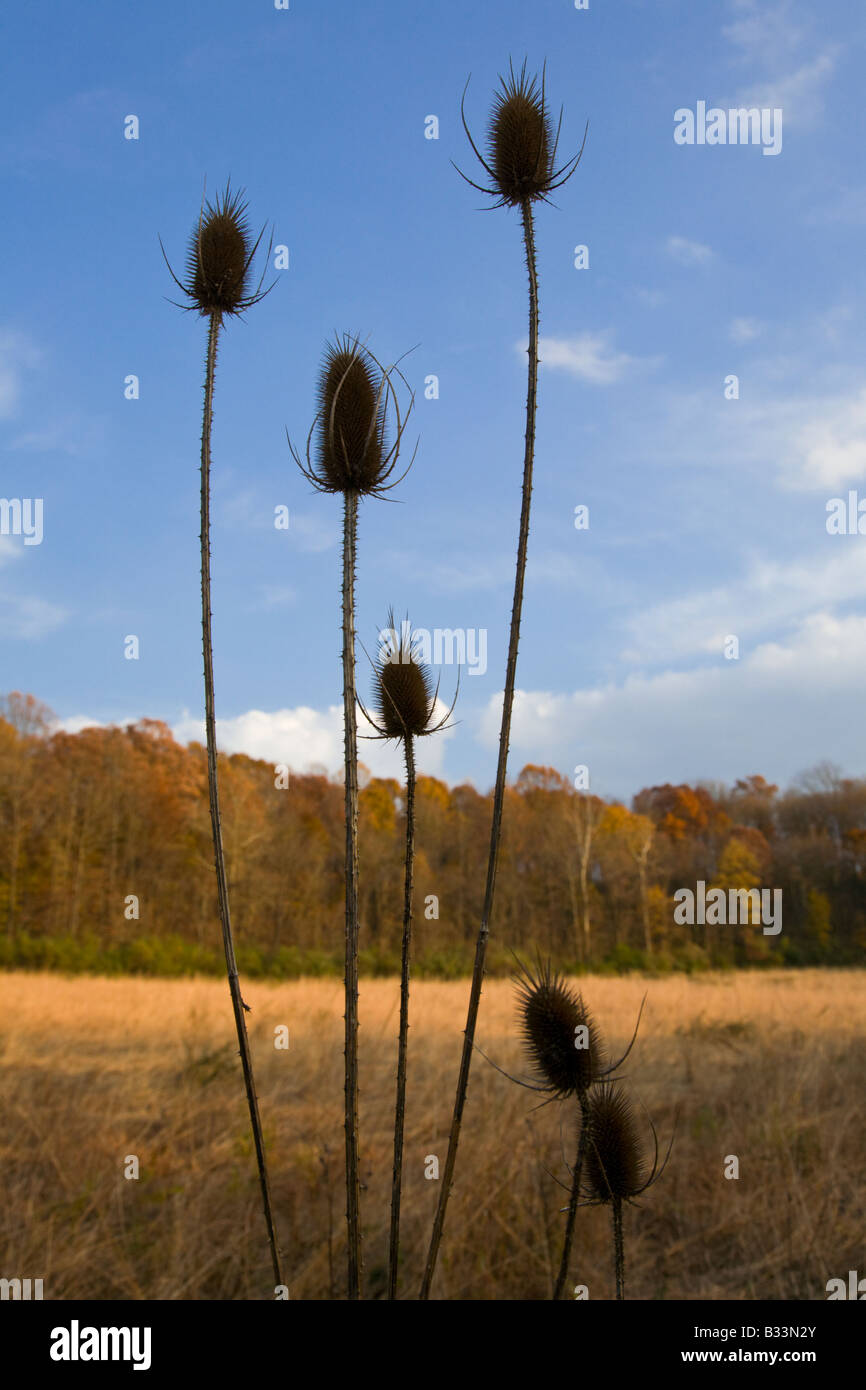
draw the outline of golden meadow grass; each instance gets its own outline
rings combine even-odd
[[[45,1278],[45,1298],[269,1298],[270,1264],[233,1027],[221,981],[104,980],[17,973],[0,976],[3,1026],[0,1050],[0,1177],[5,1203],[0,1266]],[[609,1046],[626,1048],[644,992],[649,996],[628,1067],[629,1094],[646,1106],[664,1142],[680,1109],[674,1157],[642,1208],[624,1208],[629,1299],[826,1299],[826,1280],[862,1266],[866,1203],[862,1173],[866,1120],[861,1101],[866,1058],[866,971],[806,971],[653,978],[583,977],[579,983]],[[289,1284],[292,1299],[342,1298],[345,1290],[345,1178],[341,1136],[343,1113],[343,982],[337,980],[248,985],[249,1023],[281,1241],[292,1254]],[[560,1251],[567,1193],[543,1172],[545,1166],[565,1181],[575,1133],[559,1130],[558,1106],[529,1114],[538,1099],[475,1058],[456,1183],[432,1296],[443,1299],[549,1299]],[[401,1289],[413,1298],[423,1264],[439,1183],[423,1178],[426,1155],[446,1153],[451,1098],[441,1079],[455,1067],[465,1015],[465,982],[414,985],[401,1232]],[[370,980],[361,992],[360,1098],[366,1297],[385,1297],[393,1134],[393,1081],[399,981]],[[580,1211],[571,1270],[595,1298],[614,1298],[609,1211],[590,1207]],[[478,1043],[500,1065],[522,1075],[527,1070],[509,981],[485,984]],[[141,1159],[140,1181],[123,1179],[124,1157],[135,1152]],[[273,1029],[283,1023],[291,1030],[288,1052],[273,1049]],[[722,1176],[729,1154],[740,1157],[739,1180]]]

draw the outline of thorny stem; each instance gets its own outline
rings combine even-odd
[[[359,922],[358,895],[358,786],[355,664],[354,598],[358,503],[358,491],[349,490],[344,493],[343,574],[342,594],[345,785],[346,859],[345,935],[345,1117],[348,1259],[348,1299],[353,1302],[361,1298],[361,1241],[358,1096],[358,978]]]
[[[405,868],[400,1007],[394,1151],[392,1185],[388,1300],[396,1300],[399,1251],[399,1233],[405,1113],[411,944],[414,878],[415,792],[416,777],[412,734],[406,734],[404,744],[407,778]]]
[[[612,1214],[616,1276],[616,1300],[624,1300],[624,1249],[622,1215],[622,1198],[614,1196],[612,1200]]]
[[[444,1173],[420,1295],[421,1300],[428,1300],[436,1264],[454,1172],[468,1085],[483,978],[490,919],[492,914],[503,809],[528,541],[534,453],[538,366],[539,307],[535,242],[531,200],[527,199],[521,204],[526,259],[529,281],[529,333],[525,447],[521,511],[515,580],[501,724],[485,897],[474,962],[466,1027]]]
[[[231,928],[225,860],[222,838],[219,799],[215,724],[212,635],[210,556],[210,448],[213,414],[214,379],[221,314],[215,311],[210,316],[208,339],[201,451],[201,576],[205,711],[209,797],[219,909],[227,971],[257,1160],[263,1207],[276,1285],[283,1285],[279,1250],[273,1217],[262,1128],[255,1087],[251,1054],[247,1032]]]
[[[553,1301],[561,1300],[567,1279],[574,1233],[576,1215],[579,1199],[581,1178],[588,1132],[588,1103],[585,1091],[578,1098],[581,1112],[577,1154],[574,1168],[560,1268],[553,1294]]]

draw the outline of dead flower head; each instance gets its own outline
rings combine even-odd
[[[411,393],[408,405],[402,413],[392,374],[396,373],[405,385],[405,379],[395,366],[386,370],[357,338],[345,334],[326,346],[318,386],[318,410],[307,440],[305,464],[289,442],[295,461],[318,491],[381,495],[402,480],[388,481],[396,465],[406,421],[415,398]]]
[[[658,1144],[655,1129],[651,1124],[655,1150],[652,1165],[648,1160],[640,1140],[634,1110],[626,1093],[617,1082],[605,1082],[592,1089],[589,1098],[587,1120],[588,1127],[585,1166],[587,1198],[592,1202],[630,1201],[641,1194],[661,1176],[670,1154],[670,1147],[662,1166],[658,1168]]]
[[[561,113],[555,132],[546,101],[544,66],[540,82],[537,76],[528,76],[525,60],[518,75],[510,62],[508,78],[500,76],[501,89],[495,92],[489,121],[487,159],[481,154],[473,139],[466,121],[464,108],[466,89],[460,106],[463,124],[473,150],[491,180],[492,187],[483,187],[462,175],[474,188],[498,200],[493,206],[522,206],[538,200],[548,201],[550,194],[570,178],[582,155],[583,143],[577,155],[560,168],[555,167],[561,122]]]
[[[251,289],[252,263],[261,241],[264,228],[254,242],[246,214],[247,205],[241,192],[232,193],[229,184],[214,203],[204,200],[196,226],[191,235],[187,255],[186,282],[178,280],[166,258],[172,277],[180,289],[193,302],[182,306],[206,316],[238,315],[259,301],[268,291],[262,291],[263,275],[255,289]]]
[[[403,740],[431,735],[443,729],[454,710],[457,696],[443,717],[434,722],[438,698],[439,683],[434,687],[430,668],[422,659],[418,644],[407,618],[397,630],[393,608],[389,611],[387,627],[380,632],[380,650],[374,666],[373,715],[362,707],[365,716],[381,738]]]
[[[536,973],[523,965],[517,978],[518,996],[523,1038],[539,1083],[537,1089],[551,1093],[552,1097],[563,1099],[571,1095],[582,1096],[605,1071],[601,1040],[597,1027],[580,994],[567,985],[563,977],[551,971],[550,963],[539,963]]]

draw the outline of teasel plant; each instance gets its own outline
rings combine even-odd
[[[214,388],[218,341],[224,319],[239,318],[271,290],[263,288],[272,242],[269,246],[259,283],[253,288],[253,263],[265,230],[253,240],[242,190],[233,193],[229,184],[213,203],[203,197],[198,220],[189,240],[185,281],[181,281],[173,272],[160,239],[163,255],[174,282],[189,302],[177,306],[208,320],[201,447],[201,483],[200,522],[202,631],[209,800],[219,910],[227,972],[258,1168],[262,1201],[276,1285],[283,1285],[280,1250],[276,1234],[263,1135],[245,1015],[249,1010],[242,996],[234,948],[220,810],[216,738],[212,633],[210,527],[210,483]]]
[[[466,122],[465,109],[466,86],[461,104],[463,126],[474,153],[490,180],[489,186],[479,185],[457,170],[469,185],[495,200],[492,206],[520,209],[529,287],[528,374],[521,512],[491,830],[486,885],[471,982],[467,1020],[444,1171],[420,1295],[421,1299],[429,1299],[452,1184],[468,1086],[493,905],[503,810],[528,544],[534,459],[538,370],[539,296],[533,208],[538,202],[549,202],[551,194],[566,183],[580,162],[587,134],[576,156],[557,167],[557,155],[562,116],[555,129],[546,98],[546,64],[540,78],[528,75],[525,61],[518,75],[510,63],[508,78],[500,77],[500,89],[495,92],[489,121],[487,158],[479,150]]]
[[[459,670],[454,698],[449,709],[437,719],[439,681],[434,688],[430,669],[423,659],[407,617],[397,630],[393,608],[389,611],[387,627],[380,632],[380,647],[374,667],[372,713],[358,700],[364,717],[376,733],[362,736],[398,741],[403,747],[406,771],[406,827],[399,1025],[388,1275],[388,1300],[396,1300],[397,1292],[408,1047],[415,848],[415,805],[416,771],[414,746],[417,738],[429,737],[447,728],[455,708],[459,689]]]
[[[643,1004],[630,1043],[618,1061],[610,1063],[597,1025],[582,996],[560,975],[552,971],[550,962],[538,960],[535,971],[519,961],[515,981],[522,1039],[532,1068],[532,1079],[509,1078],[548,1097],[546,1103],[576,1101],[578,1137],[560,1266],[553,1294],[554,1301],[562,1297],[568,1276],[588,1133],[591,1088],[613,1076],[629,1055],[637,1035]]]
[[[631,1204],[662,1176],[672,1150],[673,1134],[664,1161],[658,1166],[659,1148],[655,1127],[650,1119],[654,1148],[653,1160],[650,1166],[641,1142],[634,1110],[627,1094],[616,1081],[605,1081],[595,1088],[589,1098],[585,1126],[587,1133],[585,1190],[588,1204],[609,1205],[611,1209],[617,1301],[624,1299],[625,1273],[623,1226],[623,1203]]]
[[[385,369],[357,336],[343,334],[326,346],[318,383],[318,408],[309,432],[303,458],[288,439],[292,456],[306,478],[318,492],[343,494],[342,644],[346,841],[345,940],[345,1141],[346,1145],[348,1300],[355,1301],[362,1297],[362,1243],[358,1092],[358,1006],[359,902],[357,700],[355,654],[355,581],[359,501],[367,497],[383,497],[403,479],[414,461],[415,450],[404,473],[393,479],[414,397],[397,363]],[[408,393],[408,404],[400,408],[401,383]]]

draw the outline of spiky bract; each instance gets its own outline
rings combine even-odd
[[[587,1195],[591,1200],[605,1203],[615,1199],[628,1200],[641,1192],[647,1184],[648,1167],[639,1138],[634,1111],[626,1093],[617,1083],[604,1082],[592,1090],[589,1097],[588,1114],[588,1138],[585,1161]]]
[[[360,493],[372,492],[382,480],[385,456],[385,384],[381,373],[370,355],[357,340],[344,336],[326,347],[318,388],[319,424],[316,469],[317,479],[322,489],[333,492],[354,490]]]
[[[466,91],[461,107],[463,125],[474,153],[490,179],[490,187],[477,184],[458,169],[464,179],[479,191],[497,199],[496,206],[522,206],[525,213],[535,201],[549,201],[550,194],[570,178],[581,158],[583,143],[576,156],[560,167],[556,167],[560,122],[554,130],[546,99],[544,69],[540,78],[528,75],[525,60],[518,75],[509,64],[509,77],[500,76],[501,89],[495,92],[488,127],[488,149],[486,158],[477,147],[466,121],[464,105]]]
[[[429,668],[421,661],[407,621],[398,632],[392,609],[389,615],[385,638],[375,670],[373,700],[378,726],[384,737],[399,739],[423,736],[429,732],[437,700]]]
[[[543,197],[548,193],[554,180],[553,160],[555,137],[542,90],[536,77],[527,77],[525,63],[518,76],[511,67],[509,78],[500,77],[501,89],[495,93],[488,134],[490,164],[495,185],[504,203],[512,206]]]
[[[539,964],[536,974],[524,966],[518,979],[518,994],[523,1038],[541,1088],[560,1098],[583,1095],[604,1070],[601,1039],[597,1027],[580,994],[568,985],[560,975],[551,972],[550,963]]]
[[[237,315],[261,299],[261,282],[255,291],[250,290],[252,261],[261,239],[261,233],[254,242],[246,214],[247,205],[241,192],[233,193],[229,184],[214,203],[206,201],[191,235],[187,256],[187,278],[184,284],[177,282],[193,303],[189,306],[203,315]]]

